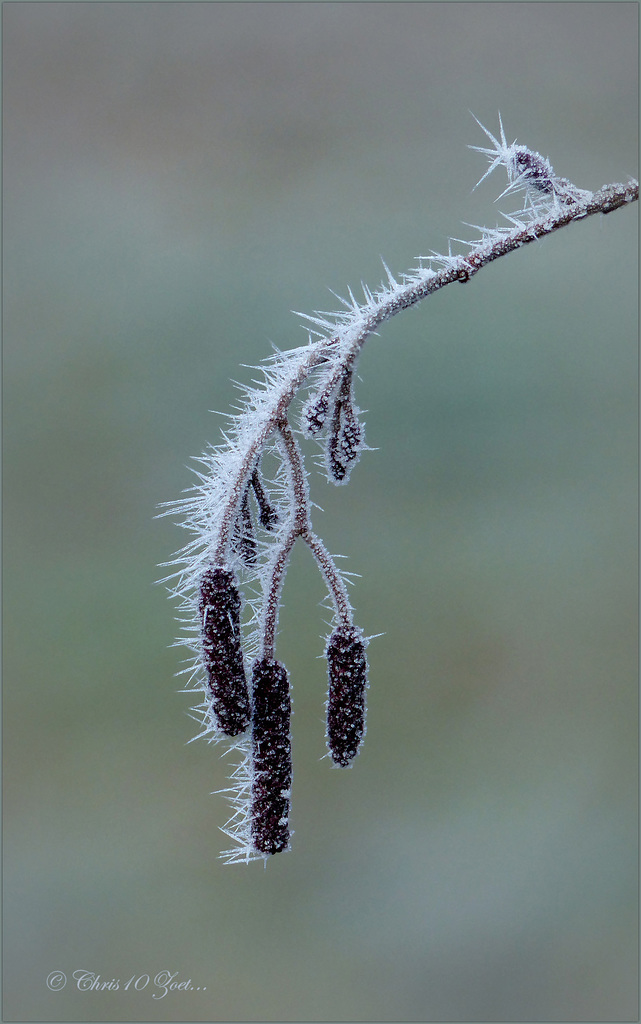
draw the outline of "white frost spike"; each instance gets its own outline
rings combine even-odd
[[[501,141],[497,140],[487,128],[472,114],[474,119],[493,144],[495,149],[491,149],[475,146],[468,146],[468,148],[482,153],[488,156],[492,162],[490,167],[474,186],[474,190],[492,173],[495,168],[501,165],[508,167],[512,147],[508,147],[502,123],[500,112],[498,113],[500,130]]]
[[[382,263],[388,279],[389,286],[393,289],[398,289],[398,283],[393,276],[386,263],[384,259],[380,258]]]

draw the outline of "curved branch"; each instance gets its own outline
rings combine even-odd
[[[228,497],[222,517],[214,558],[216,564],[224,565],[234,525],[246,485],[255,467],[257,459],[269,438],[287,418],[291,403],[316,369],[329,361],[332,368],[322,384],[319,396],[332,394],[338,387],[341,379],[357,358],[365,342],[382,323],[449,284],[456,282],[464,283],[488,264],[575,221],[600,213],[607,214],[639,198],[639,185],[635,182],[626,184],[609,184],[571,204],[559,204],[540,218],[517,224],[510,230],[493,232],[487,240],[464,255],[450,257],[441,270],[423,269],[375,295],[364,306],[356,309],[334,334],[311,342],[289,373],[282,376],[279,389],[271,392],[261,412],[261,426],[248,438],[239,470]]]

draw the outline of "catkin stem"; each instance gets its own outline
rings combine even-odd
[[[326,582],[336,610],[337,617],[341,624],[349,625],[352,621],[352,613],[345,585],[328,551],[312,529],[306,477],[299,446],[287,421],[279,423],[279,431],[283,456],[289,470],[294,498],[294,506],[289,527],[276,550],[268,577],[269,583],[265,599],[262,635],[262,658],[273,658],[274,654],[280,598],[285,572],[294,543],[300,536],[309,547]]]

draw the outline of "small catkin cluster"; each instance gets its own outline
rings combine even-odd
[[[335,484],[347,483],[351,471],[365,445],[364,429],[358,417],[359,410],[354,406],[352,388],[352,370],[348,367],[337,386],[326,385],[310,401],[303,410],[303,427],[308,435],[317,436],[327,426],[326,463],[328,479]]]
[[[251,831],[253,846],[260,853],[271,855],[289,848],[289,817],[292,771],[290,726],[291,704],[288,675],[284,666],[274,659],[264,658],[257,661],[253,666],[252,727],[253,780],[251,799]]]
[[[231,571],[221,568],[210,568],[204,574],[200,582],[199,605],[202,656],[207,675],[207,681],[212,700],[212,709],[221,732],[229,736],[239,735],[247,729],[250,719],[250,703],[241,645],[240,626],[241,601],[236,578]]]
[[[271,504],[265,492],[259,477],[258,470],[255,469],[245,490],[238,515],[234,525],[234,531],[232,541],[232,547],[239,556],[245,566],[252,567],[256,565],[258,559],[257,552],[257,544],[250,505],[249,498],[250,489],[253,490],[258,514],[258,520],[263,529],[270,532],[274,530],[279,521],[279,514]]]
[[[218,567],[207,569],[201,580],[199,606],[202,623],[201,643],[213,713],[221,731],[231,738],[245,732],[251,724],[251,790],[249,811],[251,847],[258,854],[268,856],[289,849],[290,837],[289,819],[292,778],[291,738],[291,700],[288,674],[284,665],[272,657],[260,657],[254,662],[251,677],[251,697],[245,674],[240,631],[241,600],[236,577],[230,569]],[[327,742],[334,764],[346,768],[356,755],[365,732],[365,694],[367,683],[366,641],[361,631],[352,625],[341,624],[331,633],[326,650],[329,680],[329,694],[327,704]]]
[[[329,689],[327,708],[327,741],[332,759],[337,766],[347,767],[357,753],[365,731],[365,695],[367,684],[367,663],[365,653],[365,643],[361,631],[355,627],[340,626],[331,634],[326,651],[328,665]]]

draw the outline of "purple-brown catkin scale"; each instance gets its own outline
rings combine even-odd
[[[202,627],[201,639],[203,659],[207,674],[208,685],[212,700],[212,709],[219,727],[227,736],[234,736],[244,732],[248,727],[250,719],[249,693],[245,674],[240,635],[240,614],[241,602],[235,576],[231,571],[221,568],[207,569],[201,580],[200,589],[199,610]]]
[[[282,664],[272,658],[263,658],[255,663],[253,669],[252,720],[252,749],[254,774],[251,801],[251,826],[252,846],[259,852],[270,855],[287,849],[290,840],[289,817],[292,770],[290,729],[291,703],[287,671]]]
[[[367,664],[361,630],[354,627],[341,626],[334,631],[329,640],[326,653],[328,665],[329,689],[327,708],[327,742],[334,764],[346,768],[357,753],[365,730],[365,692],[367,684]]]

